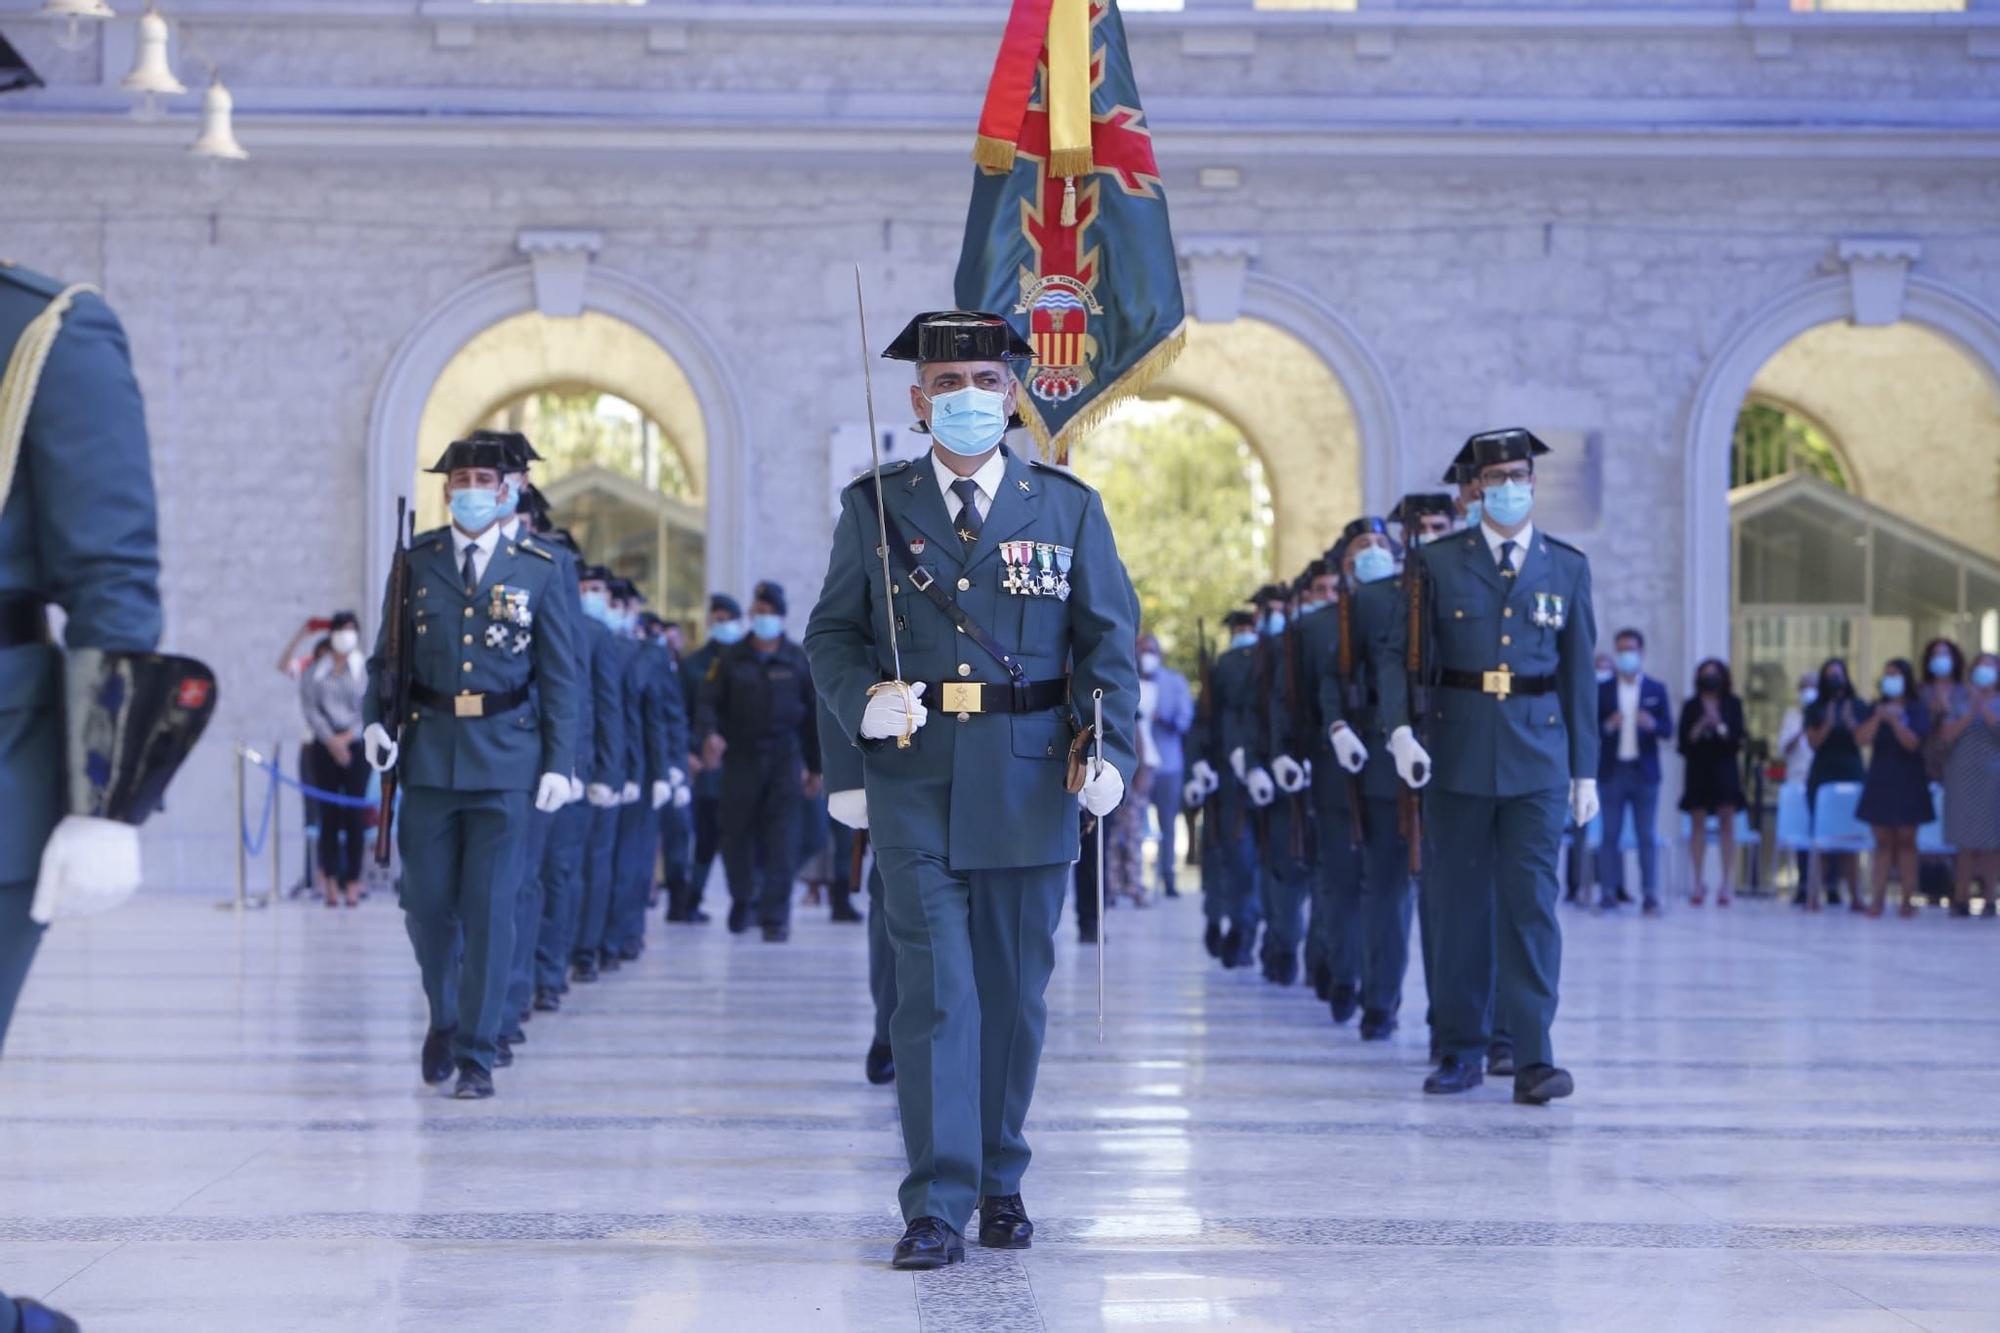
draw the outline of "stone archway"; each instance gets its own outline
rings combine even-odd
[[[1711,361],[1691,405],[1684,434],[1684,547],[1686,554],[1683,657],[1690,663],[1707,656],[1727,657],[1729,650],[1730,592],[1729,457],[1737,415],[1762,367],[1792,340],[1818,326],[1843,320],[1875,326],[1904,320],[1923,325],[1953,341],[1986,371],[2000,391],[2000,316],[1968,293],[1928,277],[1896,272],[1893,291],[1885,293],[1858,271],[1819,278],[1778,296],[1745,318]]]
[[[537,311],[559,318],[594,311],[633,327],[657,344],[681,371],[692,390],[706,442],[708,573],[714,587],[740,584],[749,565],[743,509],[746,429],[742,402],[722,356],[694,318],[651,284],[620,271],[585,264],[560,287],[533,263],[521,263],[471,282],[425,314],[397,348],[381,381],[370,414],[368,441],[367,604],[374,605],[386,577],[397,497],[406,494],[415,470],[431,394],[449,363],[482,332],[513,317]]]

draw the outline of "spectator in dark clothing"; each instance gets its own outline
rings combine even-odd
[[[1808,809],[1816,815],[1818,790],[1830,782],[1860,782],[1865,775],[1865,765],[1853,729],[1873,711],[1855,695],[1845,660],[1831,657],[1821,667],[1815,700],[1805,709],[1806,738],[1814,751],[1807,778]],[[1798,903],[1813,911],[1820,910],[1822,889],[1829,881],[1836,886],[1844,881],[1852,891],[1859,892],[1856,859],[1851,852],[1822,856],[1820,874],[1802,890]],[[1825,891],[1825,899],[1838,905],[1837,887]]]
[[[1727,666],[1713,657],[1697,665],[1694,694],[1682,707],[1678,729],[1678,749],[1684,759],[1684,792],[1679,808],[1690,816],[1690,853],[1693,869],[1692,905],[1700,906],[1705,900],[1706,823],[1711,814],[1716,818],[1720,868],[1719,907],[1732,903],[1735,865],[1734,816],[1744,804],[1739,759],[1744,740],[1744,714]]]
[[[343,797],[358,798],[366,791],[369,772],[359,740],[367,675],[364,657],[359,648],[358,620],[352,612],[339,612],[332,618],[326,653],[317,657],[300,680],[301,706],[313,738],[305,777],[308,784]],[[349,907],[358,906],[362,876],[365,811],[361,807],[324,800],[317,803],[320,829],[318,847],[325,906],[336,907],[343,899]]]
[[[1893,871],[1899,883],[1901,917],[1916,916],[1914,896],[1919,890],[1919,859],[1916,846],[1916,829],[1935,818],[1922,752],[1931,724],[1930,712],[1918,695],[1918,680],[1911,663],[1901,658],[1890,661],[1880,683],[1880,696],[1870,715],[1854,727],[1856,744],[1873,747],[1856,816],[1871,826],[1876,848],[1871,860],[1871,893],[1866,913],[1877,918],[1884,912],[1888,881]]]
[[[1672,725],[1665,683],[1642,673],[1644,637],[1636,628],[1621,629],[1614,638],[1614,678],[1598,685],[1598,722],[1603,735],[1598,776],[1602,807],[1602,839],[1599,852],[1600,907],[1610,909],[1617,905],[1623,865],[1622,839],[1625,817],[1631,817],[1638,854],[1645,913],[1656,916],[1660,909],[1657,885],[1657,808],[1661,773],[1658,754],[1660,740]]]

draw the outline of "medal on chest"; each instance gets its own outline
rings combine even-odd
[[[1027,541],[1012,541],[999,544],[1002,561],[1001,584],[1003,591],[1013,595],[1055,598],[1066,601],[1072,591],[1068,577],[1073,561],[1073,549],[1056,544]]]

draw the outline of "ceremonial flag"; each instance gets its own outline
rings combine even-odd
[[[1185,341],[1184,307],[1166,203],[1115,0],[1014,0],[974,144],[976,175],[955,285],[959,307],[1003,313],[1034,348],[1034,361],[1022,385],[1021,413],[1047,458],[1066,462],[1070,443],[1095,425],[1119,400],[1139,390],[1170,363]]]

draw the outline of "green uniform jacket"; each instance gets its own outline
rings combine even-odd
[[[1104,757],[1130,782],[1136,771],[1136,599],[1096,492],[1069,473],[1008,455],[1004,475],[975,546],[967,550],[951,523],[930,456],[886,469],[882,481],[889,515],[921,565],[1024,667],[1028,682],[1073,676],[1071,705],[1028,714],[944,712],[940,682],[1007,682],[1007,672],[898,571],[885,594],[871,476],[845,489],[826,579],[803,638],[814,681],[849,743],[857,743],[869,687],[893,676],[888,618],[897,617],[904,680],[928,682],[929,721],[906,750],[889,741],[862,743],[873,841],[878,847],[921,850],[942,856],[955,871],[1048,865],[1072,862],[1079,852],[1079,807],[1064,785],[1072,715],[1090,721],[1093,689],[1103,689]],[[1001,544],[1010,542],[1045,543],[1052,566],[1068,558],[1068,597],[1008,592]]]
[[[67,615],[64,637],[70,647],[151,652],[162,633],[155,503],[143,406],[122,328],[100,297],[86,294],[73,300],[51,349],[25,423],[13,484],[0,511],[0,597],[25,595],[61,606]],[[0,884],[35,880],[47,837],[65,810],[61,651],[45,643],[0,650]],[[65,284],[16,267],[0,266],[0,368],[30,321],[47,308]]]
[[[1257,765],[1263,729],[1260,713],[1260,694],[1253,648],[1230,648],[1213,661],[1209,675],[1209,699],[1205,700],[1206,724],[1190,733],[1186,755],[1189,768],[1198,760],[1206,759],[1217,774],[1219,785],[1213,797],[1223,817],[1235,824],[1250,807],[1245,791],[1230,765],[1230,754],[1239,747],[1245,750],[1246,770]]]
[[[1360,586],[1342,594],[1349,599],[1348,615],[1353,638],[1354,706],[1350,706],[1339,675],[1339,607],[1330,607],[1314,615],[1308,623],[1323,629],[1325,648],[1316,661],[1319,710],[1323,721],[1315,765],[1315,785],[1325,781],[1328,767],[1337,781],[1346,782],[1349,776],[1339,767],[1326,733],[1335,721],[1345,721],[1370,752],[1360,776],[1362,795],[1382,799],[1394,799],[1402,789],[1387,747],[1387,730],[1382,717],[1378,674],[1383,668],[1375,658],[1374,644],[1394,632],[1395,604],[1403,595],[1400,577]],[[1404,665],[1399,658],[1393,668],[1400,676]]]
[[[419,534],[409,556],[412,679],[441,694],[508,692],[535,683],[538,698],[495,716],[460,718],[450,712],[414,704],[403,722],[399,768],[404,785],[465,791],[534,790],[540,773],[572,774],[577,734],[578,692],[576,625],[559,610],[564,580],[574,585],[574,575],[531,535],[498,541],[476,592],[468,597],[461,586],[448,527]],[[367,723],[382,722],[378,686],[382,678],[387,627],[396,611],[386,597],[375,652],[369,659],[370,685],[363,708]]]
[[[1435,769],[1433,786],[1442,791],[1501,798],[1565,788],[1572,777],[1596,778],[1599,755],[1593,654],[1596,636],[1588,559],[1578,550],[1537,530],[1517,577],[1504,579],[1478,527],[1414,549],[1410,567],[1426,573],[1425,613],[1435,670],[1484,673],[1505,664],[1518,676],[1555,676],[1555,690],[1539,695],[1498,696],[1460,688],[1436,688],[1424,739]],[[1385,724],[1389,729],[1412,722],[1403,655],[1408,623],[1407,599],[1398,597],[1385,632],[1372,644]]]
[[[575,772],[589,784],[620,788],[624,782],[625,734],[620,680],[612,646],[616,639],[612,631],[600,621],[585,615],[579,640],[581,651],[578,663],[581,705]]]

